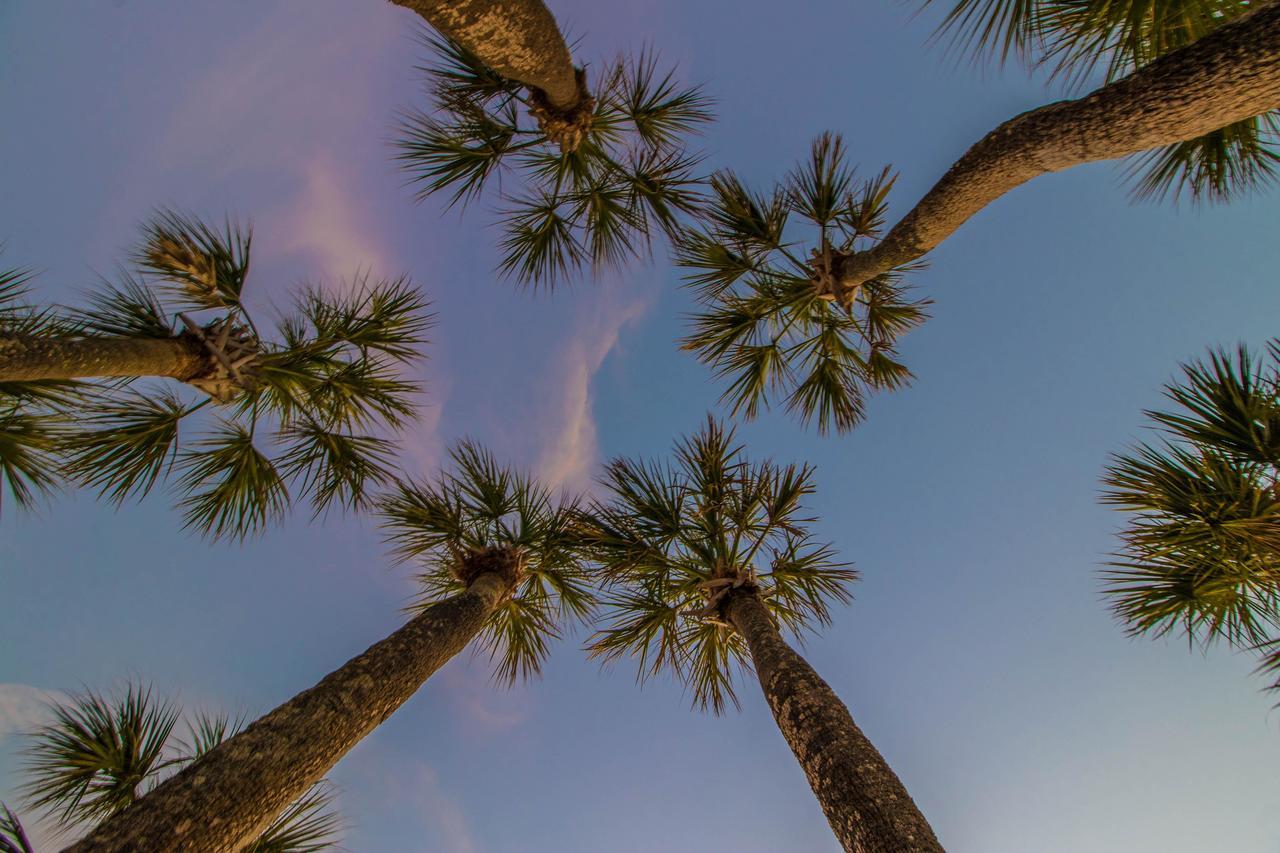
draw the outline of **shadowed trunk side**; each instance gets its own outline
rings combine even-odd
[[[1170,52],[1121,80],[1105,86],[1080,99],[1049,104],[1006,121],[972,147],[875,247],[842,259],[837,297],[847,301],[861,284],[893,268],[923,256],[947,238],[970,217],[1007,192],[1037,176],[1086,163],[1117,158],[1185,141],[1280,107],[1280,2],[1264,4],[1186,47]]]
[[[542,92],[553,107],[562,112],[570,112],[577,106],[582,96],[570,53],[551,13],[540,0],[391,0],[395,4],[417,13],[439,32],[462,45],[501,75]]]
[[[845,850],[855,853],[941,853],[942,848],[929,825],[892,769],[854,722],[846,706],[809,664],[784,641],[768,610],[756,592],[744,589],[731,594],[724,610],[730,624],[746,639],[761,687],[781,731],[800,764],[832,828]]]
[[[64,380],[98,377],[156,376],[188,380],[207,368],[207,355],[197,341],[185,337],[163,338],[69,338],[20,335],[0,335],[0,381]]]
[[[429,606],[399,630],[219,746],[66,850],[71,851],[237,851],[253,841],[285,807],[300,797],[364,737],[386,719],[440,667],[461,651],[514,589],[511,578],[492,572],[474,577],[465,592]]]

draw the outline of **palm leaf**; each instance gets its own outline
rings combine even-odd
[[[200,406],[185,403],[171,391],[151,395],[126,390],[119,395],[100,400],[78,420],[75,430],[70,430],[62,446],[68,457],[66,471],[81,484],[99,490],[101,495],[118,504],[133,496],[145,496],[172,465],[176,456],[180,421]]]
[[[288,493],[282,478],[272,461],[254,444],[254,435],[241,424],[221,421],[211,437],[193,442],[192,447],[179,455],[179,487],[186,495],[179,504],[184,510],[184,524],[216,538],[226,536],[243,539],[281,517],[288,502]]]

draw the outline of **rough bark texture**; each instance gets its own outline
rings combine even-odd
[[[915,260],[937,246],[965,221],[1001,195],[1039,175],[1090,162],[1117,158],[1195,138],[1235,122],[1280,108],[1280,4],[1273,1],[1245,15],[1188,46],[1165,55],[1127,77],[1077,100],[1057,102],[1022,114],[1002,124],[972,147],[876,247],[849,257],[840,270],[840,298],[846,299],[860,284],[899,265]]]
[[[17,381],[135,376],[164,376],[184,380],[192,378],[207,367],[207,357],[197,341],[184,337],[145,339],[121,338],[56,338],[20,335],[16,336],[0,336],[0,381]]]
[[[781,732],[797,758],[837,838],[846,850],[861,853],[940,853],[943,848],[900,780],[853,720],[846,706],[805,660],[783,640],[766,606],[752,590],[738,590],[729,595],[725,612],[730,622],[747,642],[760,683]]]
[[[501,75],[544,93],[550,105],[563,112],[570,112],[578,103],[581,95],[570,53],[551,13],[540,0],[391,0],[395,4],[417,13],[438,31],[464,46]]]
[[[287,805],[300,797],[369,732],[385,720],[441,666],[464,648],[496,607],[512,593],[511,578],[490,572],[475,579],[464,593],[432,605],[393,634],[219,746],[66,850],[81,853],[88,851],[238,851],[255,839]]]

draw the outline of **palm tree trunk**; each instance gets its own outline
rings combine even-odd
[[[61,380],[96,377],[163,376],[183,380],[190,379],[207,367],[207,358],[197,342],[185,337],[161,338],[75,338],[20,335],[0,335],[0,381]]]
[[[465,592],[430,606],[403,627],[222,744],[66,850],[71,851],[238,851],[255,839],[282,810],[301,796],[353,747],[413,695],[433,673],[465,647],[495,609],[512,593],[512,581],[495,572],[475,577]]]
[[[837,299],[848,300],[860,284],[895,267],[921,257],[944,240],[971,216],[1005,193],[1039,175],[1090,162],[1112,159],[1192,139],[1280,106],[1280,3],[1268,2],[1187,46],[1169,53],[1123,79],[1076,100],[1057,102],[1022,114],[1000,125],[966,152],[910,212],[900,220],[877,246],[845,258],[840,268]]]
[[[783,640],[766,606],[754,591],[744,590],[731,593],[725,610],[729,621],[747,642],[759,681],[781,732],[797,758],[837,838],[847,852],[868,853],[941,853],[943,848],[900,780],[853,720],[846,706],[805,660]]]
[[[417,13],[438,31],[464,46],[501,75],[543,92],[551,105],[562,112],[573,111],[582,96],[569,50],[550,12],[540,0],[391,0],[396,4]]]

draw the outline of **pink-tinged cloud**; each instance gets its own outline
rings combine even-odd
[[[624,294],[609,290],[578,312],[574,326],[575,332],[556,364],[554,380],[548,384],[557,390],[550,398],[550,405],[542,420],[546,425],[542,452],[538,465],[538,475],[549,487],[582,490],[589,488],[597,455],[597,429],[592,409],[592,381],[607,357],[618,343],[624,327],[639,320],[645,314],[649,303],[644,295]]]
[[[476,839],[466,814],[456,798],[450,795],[434,769],[421,763],[416,794],[412,799],[413,806],[422,816],[426,824],[439,840],[439,849],[457,853],[481,853],[482,848]]]
[[[509,688],[495,684],[491,676],[492,668],[485,653],[477,651],[468,666],[450,666],[437,676],[451,709],[454,721],[465,734],[485,737],[509,732],[519,727],[530,717],[535,701],[533,696],[524,685],[518,684]]]
[[[43,689],[20,683],[0,683],[0,743],[10,736],[24,734],[46,722],[50,717],[49,704],[67,700],[66,694],[59,691]]]

